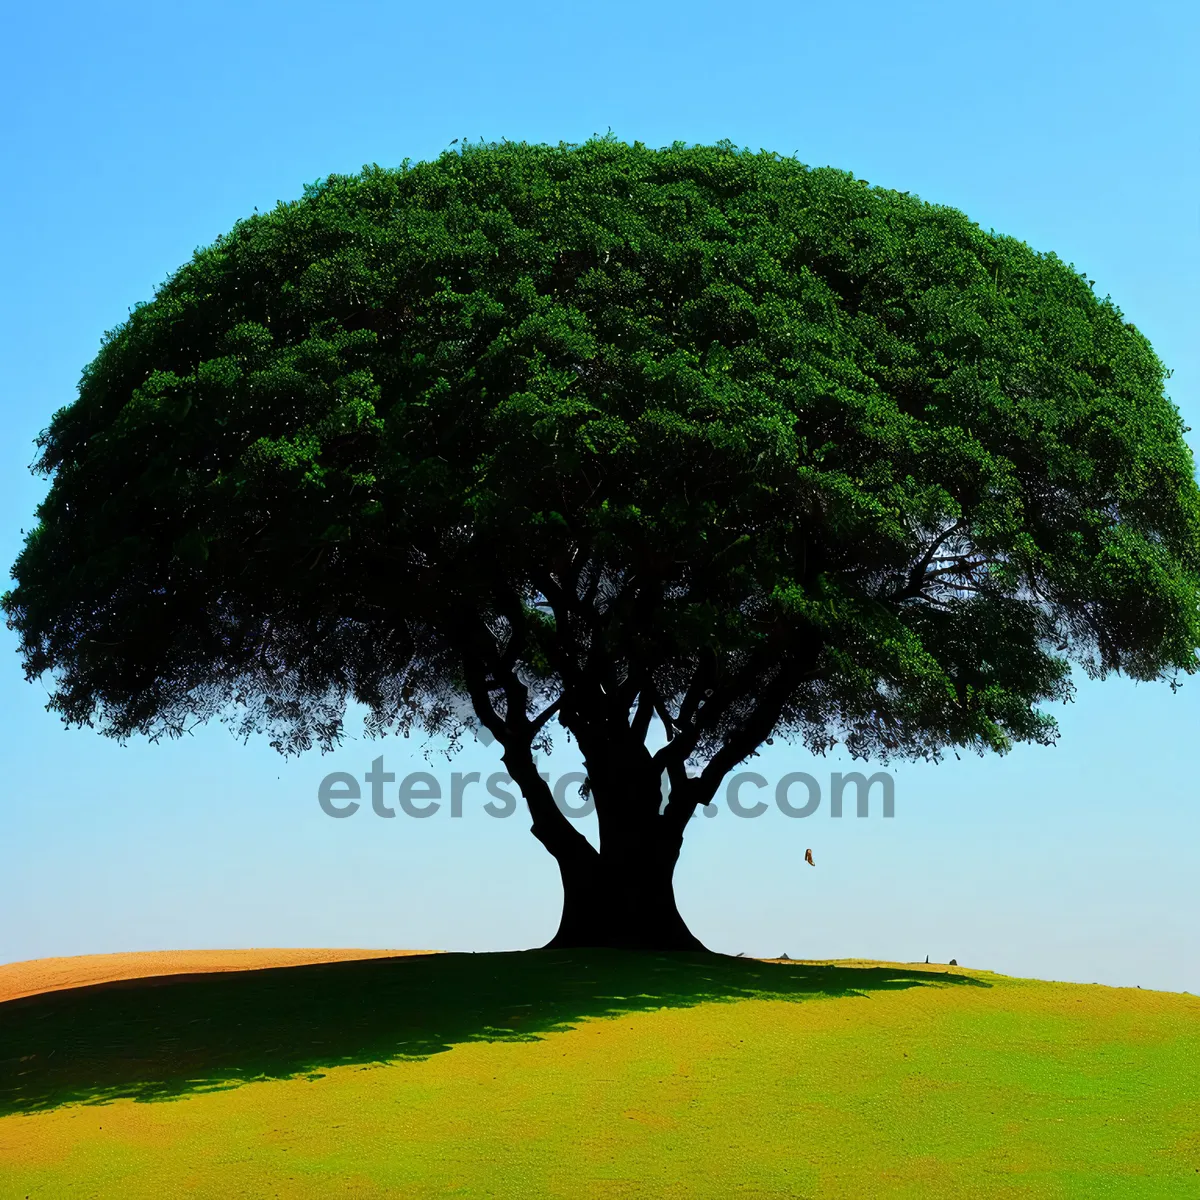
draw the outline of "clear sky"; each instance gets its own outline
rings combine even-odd
[[[859,178],[961,209],[975,221],[1075,263],[1148,337],[1174,375],[1167,386],[1190,423],[1199,425],[1200,173],[1200,8],[1193,1],[944,3],[545,3],[182,3],[7,5],[0,77],[0,223],[4,236],[0,307],[0,559],[11,565],[47,483],[28,474],[35,436],[74,392],[103,335],[193,253],[257,207],[263,211],[330,173],[434,158],[455,139],[581,142],[608,129],[627,143],[733,143],[854,171]],[[711,948],[748,954],[948,961],[1020,975],[1200,992],[1200,794],[1195,765],[1200,699],[1200,677],[1173,695],[1166,686],[1083,682],[1076,703],[1059,710],[1060,744],[985,760],[895,766],[895,817],[831,818],[827,795],[813,817],[739,819],[726,808],[693,822],[676,880],[680,907]],[[0,960],[133,949],[312,945],[486,950],[538,945],[554,932],[559,902],[557,871],[521,817],[488,817],[481,788],[467,791],[462,816],[378,818],[366,804],[352,818],[332,820],[317,805],[320,780],[334,770],[362,777],[377,756],[399,777],[426,765],[414,743],[349,738],[335,754],[288,760],[215,724],[180,743],[119,745],[90,730],[65,731],[44,709],[45,690],[22,679],[14,635],[0,628]],[[829,772],[852,766],[775,745],[750,766],[768,778],[809,770],[828,792]],[[431,765],[448,791],[450,771],[500,770],[497,746]],[[549,767],[555,777],[575,765],[565,747]]]

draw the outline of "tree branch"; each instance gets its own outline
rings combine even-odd
[[[767,686],[762,700],[741,728],[730,734],[721,747],[704,768],[699,778],[697,790],[705,803],[714,795],[721,780],[731,769],[746,758],[772,733],[786,703],[806,673],[789,659],[782,662],[775,677]]]
[[[933,561],[938,550],[950,537],[966,528],[966,522],[961,518],[940,534],[929,547],[926,553],[910,572],[908,580],[905,586],[882,598],[886,602],[893,603],[919,594],[928,568]]]
[[[503,759],[511,777],[519,786],[527,804],[532,821],[532,832],[556,859],[582,859],[597,854],[591,844],[559,808],[549,787],[537,771],[532,755],[531,744],[537,730],[559,706],[561,699],[540,714],[536,722],[530,722],[523,708],[514,710],[514,701],[526,690],[510,672],[505,688],[507,704],[506,720],[501,720],[492,705],[482,664],[470,656],[464,656],[464,674],[472,704],[480,720],[504,747]]]
[[[531,731],[534,737],[545,725],[561,708],[564,698],[560,695],[557,699],[539,714],[530,724]]]
[[[638,741],[644,743],[655,707],[655,701],[656,693],[651,683],[645,682],[642,687],[638,697],[638,706],[631,727],[632,734]]]

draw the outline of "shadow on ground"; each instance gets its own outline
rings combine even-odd
[[[846,997],[917,986],[988,986],[969,976],[904,968],[781,964],[706,954],[531,950],[511,953],[425,955],[233,972],[122,981],[22,998],[0,1004],[0,1115],[41,1111],[72,1102],[98,1103],[125,1097],[146,1101],[168,1099],[252,1080],[312,1075],[329,1066],[421,1059],[469,1041],[532,1040],[585,1019],[653,1009],[757,998]]]

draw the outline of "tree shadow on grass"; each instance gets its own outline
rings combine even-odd
[[[588,1018],[749,998],[801,1000],[810,997],[864,996],[874,991],[936,985],[989,986],[966,975],[903,968],[769,963],[714,954],[531,950],[511,953],[425,955],[121,981],[0,1002],[0,1115],[43,1111],[71,1102],[101,1103],[117,1099],[164,1100],[259,1079],[291,1078],[333,1066],[422,1059],[470,1041],[533,1040]]]

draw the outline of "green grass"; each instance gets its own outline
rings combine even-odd
[[[111,984],[7,1002],[0,1014],[0,1196],[201,1196],[1035,1196],[1200,1197],[1200,1000],[1184,995],[1016,980],[981,972],[916,966],[775,964],[713,956],[532,951],[510,954],[424,956]]]

